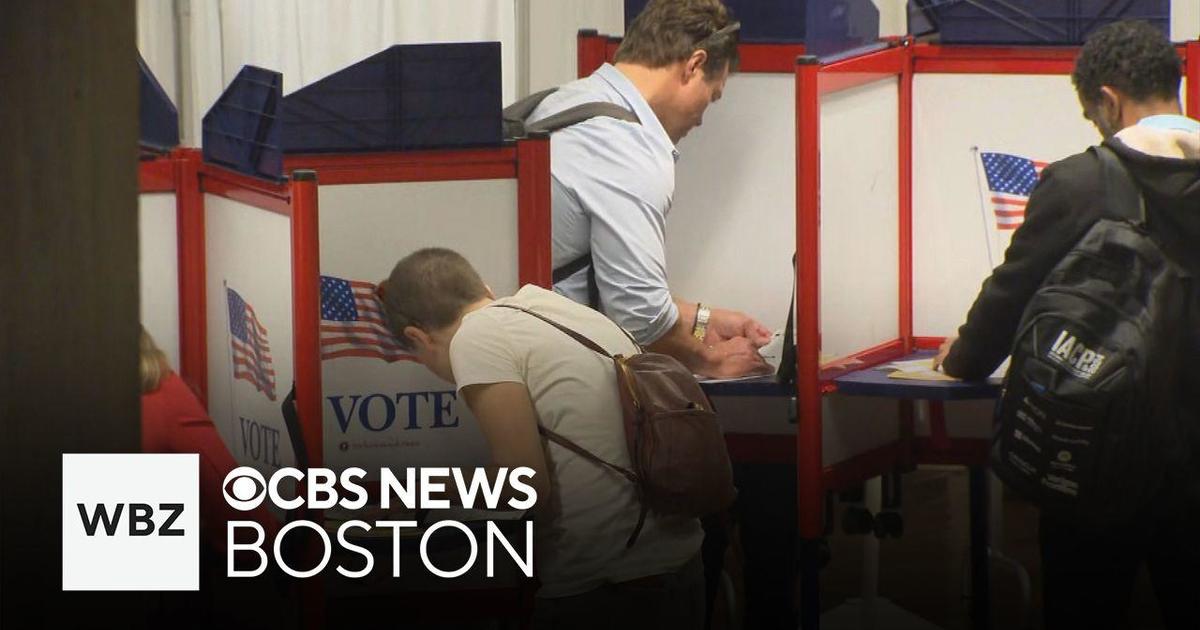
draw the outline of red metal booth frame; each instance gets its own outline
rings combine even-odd
[[[883,41],[887,47],[824,63],[814,57],[803,57],[803,45],[741,44],[739,50],[741,72],[795,72],[797,260],[796,323],[797,363],[797,433],[796,438],[799,535],[802,541],[820,540],[824,529],[824,493],[919,463],[986,465],[988,441],[946,438],[941,402],[930,403],[932,434],[930,438],[913,437],[913,403],[900,400],[900,440],[828,467],[822,464],[822,397],[837,390],[833,379],[848,372],[869,368],[906,355],[917,349],[937,348],[943,339],[913,336],[913,265],[912,204],[913,78],[916,73],[1063,75],[1072,72],[1078,47],[998,47],[946,46],[915,42],[910,38],[890,38]],[[827,363],[820,364],[820,97],[890,77],[899,77],[899,183],[898,338]],[[605,62],[612,62],[620,40],[585,29],[578,36],[578,75],[587,76]],[[1200,40],[1177,46],[1185,65],[1187,115],[1200,119]]]
[[[487,179],[516,179],[518,183],[518,282],[551,285],[549,143],[544,135],[496,148],[365,154],[291,155],[284,160],[290,180],[279,184],[203,163],[198,149],[182,149],[139,163],[139,188],[142,193],[174,192],[177,199],[181,376],[199,390],[202,400],[207,401],[207,322],[206,318],[204,193],[215,194],[287,216],[292,220],[293,331],[298,413],[311,467],[323,465],[320,398],[319,305],[319,254],[316,179],[304,171],[320,171],[322,185],[387,182],[441,181]]]
[[[552,277],[549,146],[549,135],[539,134],[502,147],[470,149],[350,154],[299,154],[285,156],[284,169],[295,180],[297,173],[318,172],[321,186],[359,184],[505,179],[517,179],[518,235],[518,283],[550,287]],[[311,240],[307,241],[304,276],[305,289],[313,291],[311,303],[305,305],[305,312],[312,315],[296,321],[297,405],[310,467],[323,466],[323,416],[320,403],[321,381],[321,364],[319,346],[319,266],[316,218],[314,214]],[[474,591],[473,596],[476,601],[486,600],[491,610],[502,611],[509,602],[502,594],[489,591]],[[531,605],[532,591],[515,593],[526,608]],[[323,606],[310,602],[312,616],[323,617]],[[315,375],[302,384],[300,377],[301,360],[308,374]],[[317,394],[302,399],[300,394],[304,389]],[[301,338],[306,347],[302,353],[300,345]],[[315,207],[316,187],[312,192]]]
[[[520,140],[511,145],[495,148],[384,153],[287,155],[284,161],[284,171],[292,175],[306,170],[317,171],[321,186],[352,184],[500,179],[516,179],[518,188],[518,283],[549,287],[551,282],[549,145],[548,136]],[[319,297],[318,285],[319,271],[317,240],[314,232],[310,246],[311,270],[304,278],[315,293],[310,307],[305,305],[312,317],[297,318],[296,336],[309,346],[304,352],[298,347],[296,356],[307,364],[304,369],[318,375],[306,386],[318,394],[308,401],[301,399],[300,364],[297,365],[297,395],[304,440],[309,456],[310,466],[323,466],[322,414],[320,404]]]
[[[518,192],[518,281],[549,287],[551,283],[549,141],[543,134],[496,148],[387,153],[288,155],[283,165],[290,179],[280,183],[254,178],[202,162],[199,150],[182,149],[140,165],[139,176],[142,193],[176,191],[179,233],[180,285],[181,375],[199,389],[202,400],[207,401],[207,336],[206,325],[204,193],[215,194],[291,218],[294,368],[297,410],[309,467],[323,467],[323,428],[321,404],[319,253],[318,174],[321,185],[497,179],[517,179]],[[309,621],[323,617],[323,606],[316,600],[308,600]],[[321,592],[318,580],[311,580],[304,589],[312,595]]]
[[[821,536],[823,493],[885,473],[895,468],[923,463],[956,464],[986,464],[988,440],[947,439],[941,402],[930,402],[932,433],[930,438],[913,438],[913,411],[911,402],[901,402],[901,441],[857,456],[838,465],[821,467],[821,396],[837,391],[833,379],[852,370],[860,370],[902,357],[917,349],[936,349],[943,339],[919,337],[913,335],[912,238],[912,84],[915,73],[1058,75],[1071,73],[1078,48],[1020,48],[945,46],[891,39],[889,49],[826,64],[797,63],[797,284],[797,412],[799,429],[797,435],[800,536],[809,540]],[[820,96],[891,76],[900,76],[899,183],[899,338],[822,365],[819,360],[820,160]],[[1200,116],[1200,40],[1177,47],[1187,70],[1187,113],[1193,117]]]
[[[206,311],[205,292],[203,200],[198,177],[200,161],[199,150],[180,148],[160,156],[139,162],[139,193],[173,193],[176,198],[176,228],[177,232],[180,376],[200,392],[202,401],[207,401],[207,351],[205,343]]]

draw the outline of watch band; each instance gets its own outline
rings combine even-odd
[[[692,333],[697,340],[702,341],[706,338],[708,324],[712,311],[701,303],[697,303],[697,309],[696,318]]]

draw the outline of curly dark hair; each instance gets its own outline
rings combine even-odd
[[[1106,85],[1117,89],[1136,100],[1143,101],[1150,98],[1173,99],[1178,98],[1182,72],[1180,59],[1167,37],[1158,29],[1143,21],[1120,21],[1100,27],[1088,37],[1077,58],[1072,77],[1073,83],[1083,102],[1094,103],[1101,99],[1101,87]]]

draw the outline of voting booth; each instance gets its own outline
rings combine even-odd
[[[484,73],[447,95],[459,105],[441,113],[443,129],[466,128],[454,141],[463,148],[429,148],[434,136],[405,135],[407,116],[428,122],[439,102],[411,89],[391,90],[397,76],[428,72],[445,80],[459,67],[477,67],[479,53],[499,59],[494,43],[443,45],[440,56],[428,46],[395,46],[285,97],[278,73],[247,66],[205,118],[205,188],[210,180],[222,182],[219,193],[205,195],[210,331],[232,330],[221,313],[243,308],[257,316],[270,344],[270,367],[242,379],[234,374],[239,356],[210,356],[211,413],[233,415],[231,445],[242,439],[238,404],[225,411],[233,392],[242,391],[260,414],[281,420],[279,407],[294,382],[308,465],[329,467],[478,466],[489,461],[483,438],[453,388],[413,361],[386,329],[374,289],[400,257],[424,247],[450,247],[466,256],[498,295],[513,294],[522,283],[549,283],[549,198],[548,141],[541,137],[499,145],[499,72]],[[302,212],[315,223],[297,229],[293,188],[311,186],[313,207]],[[228,355],[226,335],[209,334],[208,351]],[[248,185],[256,190],[257,207],[266,212],[252,212],[240,190]],[[272,433],[280,425],[265,421],[269,442],[287,444]],[[494,115],[485,122],[486,106],[470,102],[494,100]],[[311,310],[294,301],[302,293],[316,301]],[[303,281],[287,272],[300,265],[306,269]],[[272,384],[256,386],[256,375]],[[291,462],[284,454],[273,465]],[[217,379],[227,393],[217,393]]]
[[[395,46],[282,99],[285,112],[355,112],[367,121],[384,119],[370,108],[388,108],[377,100],[393,100],[401,118],[393,131],[347,126],[358,134],[339,131],[310,115],[307,122],[284,127],[283,143],[293,147],[284,160],[284,171],[312,170],[318,172],[320,286],[321,446],[324,465],[337,469],[353,465],[369,470],[385,466],[482,466],[491,461],[483,437],[454,387],[435,376],[399,347],[386,329],[374,293],[374,284],[388,276],[398,259],[423,247],[445,247],[463,253],[497,295],[511,295],[524,283],[549,284],[549,158],[546,138],[531,138],[504,145],[500,142],[500,84],[498,43],[427,46]],[[395,95],[384,92],[399,76],[406,82]],[[324,133],[304,135],[305,124]],[[430,148],[434,142],[463,148]]]
[[[1078,49],[932,45],[899,38],[830,55],[797,57],[803,45],[741,44],[742,72],[729,78],[722,101],[709,109],[703,124],[680,143],[675,195],[667,229],[668,270],[673,291],[684,298],[745,311],[773,329],[781,328],[795,290],[797,381],[794,387],[763,380],[710,384],[734,460],[797,462],[803,628],[819,626],[818,569],[828,558],[820,543],[831,525],[826,493],[863,484],[879,510],[881,476],[929,463],[965,465],[971,468],[972,626],[988,624],[987,462],[992,401],[998,390],[997,382],[928,384],[890,379],[876,367],[898,360],[931,356],[945,335],[954,333],[1022,217],[1021,191],[1002,186],[996,172],[1023,168],[1035,177],[1042,167],[1100,140],[1081,116],[1069,77]],[[581,77],[611,59],[620,41],[583,30],[579,44]],[[1188,75],[1184,88],[1187,113],[1200,114],[1200,41],[1178,46]],[[864,566],[864,597],[874,596],[867,585],[877,566]],[[796,252],[795,285],[790,256]]]
[[[388,330],[375,289],[401,257],[425,247],[447,247],[463,253],[497,295],[513,294],[524,283],[550,285],[550,194],[548,137],[500,141],[499,49],[495,43],[394,46],[285,97],[280,73],[246,65],[204,119],[204,163],[198,176],[203,202],[209,412],[235,458],[268,474],[280,466],[363,468],[372,480],[379,469],[439,466],[473,468],[491,461],[483,436],[452,384],[441,381],[401,348]],[[499,581],[467,574],[451,584],[418,576],[358,582],[327,581],[323,596],[359,598],[421,592],[420,602],[428,609],[444,589],[484,589],[480,596],[498,595],[497,614],[521,606],[525,583],[500,570]]]

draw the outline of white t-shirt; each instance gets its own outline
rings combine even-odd
[[[627,479],[556,444],[545,442],[552,489],[552,516],[535,523],[535,561],[542,586],[538,597],[561,597],[585,592],[608,582],[618,582],[675,571],[697,554],[703,537],[698,519],[649,515],[634,547],[624,546],[636,524],[640,509],[634,485]],[[613,361],[593,351],[532,315],[513,309],[490,306],[467,314],[450,344],[450,358],[458,389],[477,384],[516,382],[527,385],[541,425],[560,434],[608,462],[630,468]],[[497,300],[496,304],[508,303],[528,308],[584,335],[615,355],[636,353],[636,348],[615,323],[597,312],[550,291],[529,284],[514,296]]]

